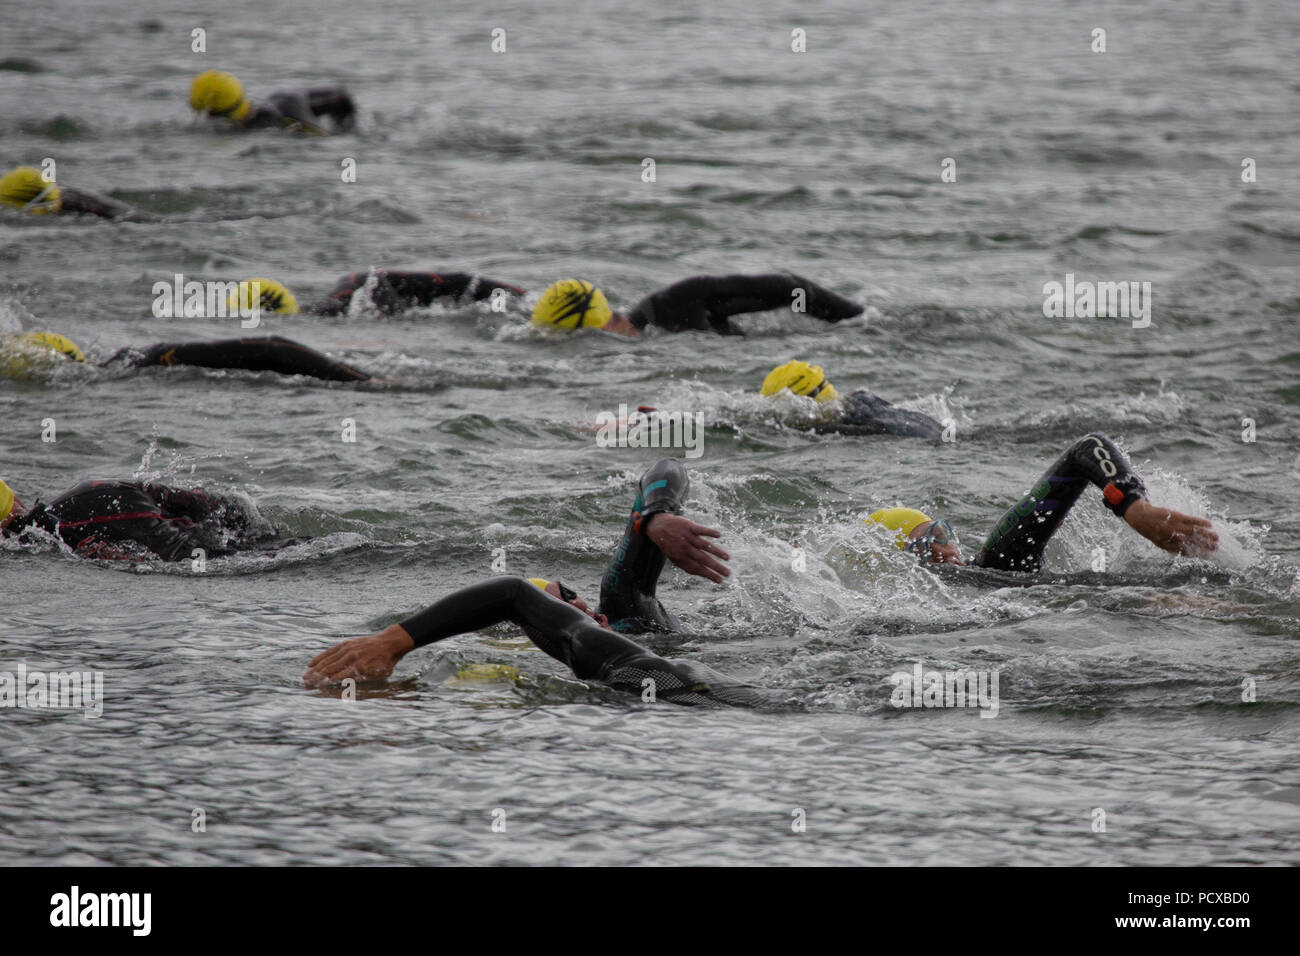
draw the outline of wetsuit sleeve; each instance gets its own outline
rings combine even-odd
[[[656,463],[643,474],[624,534],[602,579],[599,610],[607,616],[613,628],[621,632],[638,633],[648,631],[672,632],[682,630],[680,622],[666,610],[656,596],[657,581],[665,565],[665,555],[646,534],[650,522],[655,515],[663,513],[682,514],[684,500],[689,491],[689,479],[681,462],[673,458],[665,458]]]
[[[831,322],[836,322],[862,313],[863,307],[800,276],[791,274],[703,276],[686,279],[648,296],[629,313],[628,317],[635,326],[642,329],[652,324],[669,331],[710,330],[723,334],[743,334],[728,321],[732,315],[783,308],[793,308],[796,290],[802,290],[805,314]]]
[[[159,221],[159,217],[138,211],[124,203],[118,201],[79,190],[65,188],[61,190],[60,212],[90,215],[113,220],[146,222]]]
[[[299,343],[277,336],[263,338],[245,338],[193,343],[163,343],[140,350],[121,350],[106,362],[125,361],[135,367],[153,365],[173,366],[184,365],[208,368],[275,372],[287,375],[303,375],[331,381],[353,382],[370,380],[369,374],[332,359]]]
[[[856,391],[843,400],[841,416],[834,421],[817,425],[812,429],[819,433],[835,433],[859,436],[863,435],[886,434],[903,437],[939,438],[942,434],[942,425],[934,419],[922,413],[899,408],[888,401],[863,391]]]
[[[541,650],[570,667],[579,679],[595,681],[639,695],[652,688],[655,698],[682,704],[722,704],[736,706],[762,706],[783,702],[789,695],[737,682],[698,664],[663,659],[628,638],[602,628],[582,612],[520,578],[498,577],[457,591],[401,623],[417,647],[507,621],[519,625]]]
[[[1034,572],[1041,568],[1043,553],[1048,543],[1087,485],[1092,484],[1102,490],[1103,504],[1121,518],[1134,501],[1146,495],[1145,485],[1113,442],[1106,435],[1090,434],[1075,442],[1040,478],[1025,497],[1003,515],[989,535],[972,565],[1003,570]]]

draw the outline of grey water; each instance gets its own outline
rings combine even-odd
[[[171,218],[139,225],[0,212],[0,330],[50,329],[72,337],[96,360],[126,345],[242,335],[235,320],[155,319],[151,288],[158,280],[275,277],[310,302],[344,273],[375,267],[474,271],[534,290],[570,274],[597,282],[617,308],[685,275],[790,269],[866,304],[864,316],[833,326],[790,314],[743,319],[747,337],[543,335],[519,312],[440,304],[401,316],[266,317],[263,326],[399,383],[355,388],[246,372],[67,367],[42,380],[0,380],[0,474],[27,501],[92,477],[146,477],[244,495],[297,545],[190,566],[88,562],[54,548],[0,542],[0,669],[93,670],[104,676],[103,713],[0,709],[0,861],[9,864],[1255,864],[1300,862],[1299,654],[1300,151],[1299,6],[1289,2],[744,4],[377,2],[195,4],[50,0],[7,20],[0,46],[0,166],[57,161],[59,180]],[[300,684],[307,660],[337,640],[376,630],[498,569],[561,579],[593,602],[643,471],[662,450],[598,447],[590,423],[622,403],[704,414],[704,454],[689,461],[692,518],[723,530],[735,573],[723,587],[668,569],[659,590],[690,632],[645,639],[654,650],[789,692],[800,706],[780,713],[675,708],[583,683],[508,627],[419,650],[354,702]],[[1115,521],[1090,490],[1048,550],[1050,572],[1028,583],[935,573],[872,546],[861,521],[874,508],[905,503],[950,518],[969,550],[1064,448],[1090,430],[1112,435],[1147,480],[1154,501],[1214,519],[1222,549],[1208,562],[1165,555]],[[363,109],[358,132],[330,138],[232,132],[191,117],[185,98],[192,75],[212,67],[234,71],[255,98],[277,88],[343,82]],[[816,436],[797,427],[807,408],[757,396],[765,372],[794,356],[821,364],[842,394],[859,387],[953,423],[950,442]],[[916,666],[998,671],[999,710],[894,708],[889,677]],[[1066,278],[1153,283],[1151,322],[1044,316],[1044,284]]]

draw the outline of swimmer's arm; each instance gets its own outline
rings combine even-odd
[[[406,620],[374,635],[343,641],[312,659],[303,679],[307,687],[346,679],[375,680],[386,678],[401,659],[417,647],[508,621],[520,625],[542,651],[572,667],[579,677],[592,676],[613,652],[645,653],[637,644],[602,629],[588,614],[541,591],[521,578],[499,577],[454,592]]]
[[[79,557],[95,560],[142,560],[143,556],[139,552],[115,546],[99,537],[89,537],[81,542],[75,550],[75,554]]]
[[[1217,549],[1218,538],[1208,519],[1190,515],[1152,504],[1143,496],[1132,502],[1125,512],[1123,518],[1134,530],[1162,549],[1172,553],[1196,557],[1205,557]]]
[[[533,585],[520,579],[499,578],[454,592],[407,619],[376,634],[344,641],[312,659],[303,679],[308,686],[336,682],[349,678],[360,680],[380,680],[388,677],[401,659],[414,649],[457,635],[477,631],[511,618],[515,608],[509,598],[517,590],[504,582],[514,581],[543,597]]]
[[[721,318],[739,314],[783,308],[791,309],[801,297],[805,314],[834,323],[861,314],[863,307],[803,277],[792,274],[768,274],[764,275],[736,275],[715,278],[709,290],[708,307],[711,318]]]
[[[656,545],[671,562],[688,573],[706,578],[718,584],[731,572],[722,562],[729,560],[729,554],[708,539],[721,539],[721,532],[696,523],[682,516],[683,502],[689,490],[689,478],[681,462],[674,458],[664,458],[650,467],[641,479],[641,507],[633,522],[633,530],[643,535]]]

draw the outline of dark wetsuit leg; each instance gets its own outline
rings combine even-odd
[[[381,314],[394,314],[416,306],[426,306],[438,298],[467,298],[477,301],[487,299],[498,289],[514,295],[523,295],[525,290],[513,285],[466,273],[443,273],[376,270],[376,283],[369,293],[370,300]],[[317,314],[339,314],[347,309],[355,293],[365,286],[370,277],[371,272],[358,272],[341,277],[326,299],[307,310]]]
[[[657,581],[665,565],[665,554],[643,533],[651,516],[664,512],[681,515],[683,502],[689,490],[689,479],[681,462],[667,457],[652,465],[640,479],[639,488],[625,532],[602,579],[600,598],[600,612],[606,615],[612,627],[620,632],[639,633],[648,631],[671,632],[683,630],[680,622],[666,610],[656,596]]]
[[[653,324],[668,331],[711,330],[720,334],[743,334],[728,321],[731,315],[793,307],[795,290],[803,290],[805,314],[832,322],[861,314],[863,307],[800,276],[789,274],[702,276],[685,279],[645,297],[627,316],[640,329]]]
[[[717,704],[735,706],[772,706],[789,702],[789,693],[755,687],[731,679],[693,662],[663,659],[624,636],[602,628],[582,612],[519,578],[497,577],[451,594],[400,624],[419,646],[507,621],[518,624],[540,649],[570,667],[578,678],[598,682],[639,695],[652,687],[656,699],[683,704]]]
[[[1121,518],[1133,501],[1145,496],[1145,486],[1126,458],[1107,436],[1091,433],[1079,440],[1052,465],[1025,496],[1002,517],[989,535],[980,552],[969,564],[999,570],[1033,572],[1041,569],[1043,553],[1050,539],[1089,483],[1103,490],[1104,505]]]
[[[159,221],[159,217],[139,211],[119,201],[80,190],[65,188],[61,190],[60,212],[97,216],[102,218],[121,221],[150,222]]]
[[[125,361],[134,367],[154,365],[184,365],[208,368],[275,372],[287,375],[303,375],[331,381],[352,382],[370,380],[369,374],[332,359],[299,343],[277,336],[263,338],[244,338],[203,342],[158,344],[142,350],[122,349],[103,364]]]
[[[883,399],[860,390],[852,393],[842,401],[843,409],[841,417],[836,421],[817,426],[813,429],[819,433],[836,433],[854,435],[888,434],[903,437],[939,438],[942,434],[942,425],[929,416],[916,412],[902,409]]]

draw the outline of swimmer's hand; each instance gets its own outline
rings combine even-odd
[[[1145,499],[1138,499],[1125,511],[1124,520],[1137,532],[1165,551],[1195,557],[1205,557],[1217,549],[1218,539],[1208,519],[1189,515],[1152,504]]]
[[[387,679],[401,658],[415,648],[412,638],[400,625],[393,625],[378,634],[343,641],[312,659],[303,677],[304,686],[311,687],[340,682],[348,678],[362,681]]]
[[[732,573],[724,563],[730,559],[730,554],[707,539],[722,537],[721,532],[696,523],[682,516],[666,513],[652,515],[645,533],[672,563],[688,573],[706,578],[715,583],[720,583]]]

